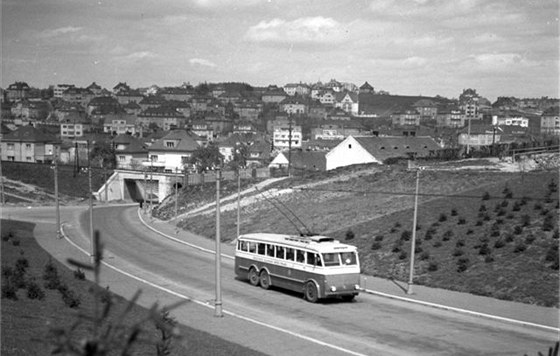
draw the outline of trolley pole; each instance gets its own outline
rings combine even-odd
[[[221,286],[221,263],[220,228],[220,188],[221,170],[218,168],[216,171],[216,230],[215,253],[215,259],[216,267],[215,265],[216,279],[216,289],[215,312],[215,317],[223,317],[222,309]]]
[[[89,220],[90,224],[89,228],[90,240],[90,247],[91,255],[90,255],[92,263],[94,263],[95,258],[94,251],[94,243],[93,220],[93,204],[92,181],[92,172],[91,165],[89,165],[88,168],[89,191]]]
[[[410,269],[408,285],[407,294],[413,294],[412,286],[413,286],[414,267],[415,251],[416,236],[417,218],[418,194],[419,190],[419,178],[420,170],[419,167],[416,171],[416,185],[414,207],[413,220],[412,237],[410,259]]]

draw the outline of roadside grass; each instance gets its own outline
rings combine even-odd
[[[75,277],[80,275],[54,259],[37,244],[33,235],[34,224],[10,220],[1,220],[2,295],[1,310],[1,355],[41,355],[50,354],[54,337],[52,333],[55,328],[70,328],[76,320],[79,312],[90,316],[95,304],[93,288],[100,288],[90,281]],[[261,355],[260,353],[232,343],[196,329],[196,320],[192,326],[178,325],[182,338],[171,343],[171,355]],[[128,302],[119,296],[110,293],[114,304],[107,322],[114,321],[127,308],[131,308],[127,315],[126,324],[131,325],[146,319],[149,314],[148,310],[136,305],[130,306]],[[142,323],[141,341],[134,345],[132,355],[156,355],[156,342],[161,340],[160,332],[151,322]],[[58,290],[45,288],[44,277],[47,266],[51,266],[50,270],[55,270],[59,280],[74,297],[79,301],[77,306],[71,308]],[[7,282],[8,270],[14,271],[20,269],[25,269],[22,280],[23,288],[18,288],[15,293],[16,301],[5,296]],[[91,325],[84,323],[72,333],[77,343],[91,332]],[[38,289],[44,293],[43,299],[36,297]],[[35,291],[34,300],[29,295],[29,290]]]
[[[415,258],[415,283],[537,305],[559,307],[558,251],[558,191],[550,191],[549,184],[558,185],[558,172],[507,173],[486,171],[422,171],[420,177],[420,190]],[[359,249],[363,273],[407,282],[410,261],[415,181],[415,173],[395,166],[380,168],[378,172],[291,193],[243,207],[240,212],[240,232],[268,232],[299,233],[294,224],[304,232],[303,223],[314,233],[328,234],[344,242],[356,245]],[[177,225],[202,236],[213,236],[215,229],[215,214],[183,218]],[[236,235],[237,211],[228,211],[221,214],[221,233],[223,241],[232,241]],[[275,188],[295,187],[301,184],[296,178],[280,182]],[[404,231],[409,231],[408,238],[401,237]]]

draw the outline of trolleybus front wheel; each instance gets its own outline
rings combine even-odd
[[[258,286],[259,284],[259,276],[255,268],[251,268],[248,275],[249,281],[253,286]]]
[[[269,289],[271,284],[270,277],[267,271],[265,270],[263,270],[260,274],[260,285],[264,290]]]
[[[306,283],[304,290],[305,299],[312,303],[314,303],[318,301],[319,297],[319,295],[317,287],[314,282],[310,282],[312,281]]]

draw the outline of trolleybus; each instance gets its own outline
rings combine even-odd
[[[235,257],[235,273],[239,278],[247,280],[253,285],[268,289],[273,286],[303,293],[304,297],[311,302],[316,302],[320,299],[332,297],[341,297],[346,300],[352,300],[360,291],[360,268],[357,250],[355,246],[344,244],[330,237],[322,236],[304,236],[264,233],[252,233],[239,236],[236,246]]]

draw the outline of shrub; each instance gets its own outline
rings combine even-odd
[[[345,240],[350,240],[354,239],[355,235],[353,231],[349,229],[346,233],[345,236]]]
[[[14,238],[12,241],[12,245],[15,246],[19,246],[20,244],[20,240],[18,238]]]
[[[535,236],[531,234],[532,235],[527,236],[525,239],[525,243],[528,245],[532,244],[536,239],[536,237]]]
[[[461,273],[467,270],[470,261],[468,258],[464,257],[465,258],[460,258],[457,262],[457,272]]]
[[[552,238],[555,239],[559,239],[559,229],[557,229],[559,228],[555,229],[552,235]]]
[[[377,250],[381,248],[382,246],[380,242],[376,241],[374,241],[371,246],[371,250]]]
[[[493,261],[495,260],[494,257],[492,255],[488,255],[486,256],[484,261],[487,263],[495,262]]]
[[[24,273],[27,268],[29,267],[29,263],[27,259],[22,257],[20,257],[16,262],[15,267],[16,271],[20,271]]]
[[[519,211],[521,207],[521,204],[517,201],[516,201],[513,206],[512,209],[512,211]]]
[[[526,246],[523,242],[518,242],[514,248],[513,252],[516,253],[522,252],[526,250],[527,247]]]
[[[512,192],[509,188],[509,187],[506,186],[503,191],[502,193],[504,194],[504,198],[509,199],[511,199],[513,197],[513,193]]]
[[[499,239],[495,241],[494,246],[496,248],[500,248],[504,247],[506,243],[504,239]]]
[[[531,222],[531,219],[529,215],[526,214],[522,216],[521,219],[522,226],[525,227],[529,226]]]
[[[436,241],[435,243],[434,241],[433,247],[437,248],[442,246],[442,242],[440,241]]]
[[[403,260],[407,258],[407,252],[405,251],[401,251],[398,257],[401,260]]]
[[[430,262],[427,269],[429,270],[427,271],[433,272],[438,270],[438,266],[439,267],[437,262],[433,261],[431,262]]]
[[[489,234],[493,237],[497,237],[500,236],[501,233],[500,228],[498,224],[493,224],[491,228],[491,234]]]
[[[510,213],[506,215],[506,218],[511,220],[512,219],[516,218],[514,217],[516,216],[512,213]]]
[[[53,290],[54,289],[58,289],[60,286],[60,280],[58,274],[57,268],[54,265],[50,259],[46,265],[45,265],[43,277],[44,281],[45,281],[44,286],[45,288]]]
[[[444,241],[449,241],[451,237],[455,236],[454,235],[453,231],[452,230],[448,230],[443,234],[442,239]]]
[[[557,245],[554,244],[550,246],[545,256],[545,261],[548,262],[553,262],[558,260],[559,258],[559,250]]]
[[[489,221],[491,218],[489,214],[487,212],[485,215],[484,213],[483,220],[485,221]]]
[[[465,246],[465,241],[462,239],[458,240],[456,243],[456,247],[461,247]]]
[[[74,278],[80,280],[84,280],[85,278],[85,273],[79,268],[73,272]]]
[[[501,205],[502,208],[504,208],[508,206],[509,205],[509,201],[505,200],[503,200],[500,205]]]
[[[64,302],[68,307],[73,308],[78,308],[81,303],[81,301],[79,297],[75,292],[71,290],[65,285],[60,285],[58,289],[62,296],[62,298]]]
[[[485,205],[483,204],[481,204],[478,211],[480,212],[484,212],[488,210],[487,209]]]
[[[3,283],[1,290],[2,299],[3,298],[4,298],[12,300],[18,300],[17,293],[17,288],[11,283]]]
[[[431,240],[435,234],[436,232],[436,230],[434,228],[430,227],[426,232],[424,236],[424,239],[427,240]]]
[[[422,252],[419,256],[419,259],[422,261],[428,260],[430,257],[430,255],[428,251],[426,251]]]
[[[375,235],[374,241],[380,242],[384,240],[384,235],[377,235],[376,237]]]
[[[490,198],[490,194],[487,192],[485,192],[482,197],[482,200],[489,200]]]
[[[395,244],[392,249],[393,254],[394,253],[398,253],[401,252],[402,248],[402,245],[398,244]]]
[[[451,216],[457,216],[458,214],[457,210],[454,208],[451,210]]]
[[[394,227],[396,228],[400,228],[401,227],[401,223],[397,221],[396,223],[395,221]]]
[[[508,242],[513,242],[514,240],[515,239],[513,234],[507,234],[505,237],[505,242],[510,243]]]
[[[475,232],[471,229],[468,229],[466,233],[466,235],[470,235],[474,233]]]
[[[534,204],[534,210],[540,210],[542,209],[542,205],[541,204],[537,202],[537,203]]]
[[[438,220],[440,222],[444,222],[448,219],[447,218],[446,214],[442,213],[441,213]]]
[[[523,227],[519,225],[516,225],[514,228],[514,234],[519,235],[523,232]]]
[[[411,237],[412,233],[410,232],[412,231],[406,230],[402,232],[401,235],[400,239],[403,241],[409,241]]]
[[[502,216],[506,215],[507,211],[505,209],[501,208],[497,211],[497,216]]]
[[[422,247],[417,245],[414,250],[416,254],[418,254],[422,252],[423,252],[423,248]]]
[[[489,244],[485,243],[480,246],[479,253],[481,255],[489,255],[491,252],[491,248],[487,245]]]
[[[553,193],[558,191],[558,186],[556,182],[552,179],[550,183],[548,184],[548,188],[550,193]]]
[[[458,257],[458,256],[462,256],[464,253],[463,249],[457,248],[453,251],[453,256]]]
[[[545,231],[552,231],[555,227],[555,220],[553,216],[551,215],[546,215],[546,216],[543,221],[542,230]]]
[[[30,281],[27,285],[27,296],[29,299],[33,299],[42,300],[45,298],[45,293],[37,283],[33,281]]]
[[[477,220],[477,223],[476,221],[475,226],[482,226],[483,225],[483,221],[481,220]]]
[[[524,196],[523,196],[520,201],[520,204],[521,206],[526,205],[529,199],[528,197]]]
[[[466,219],[462,217],[461,216],[458,220],[457,224],[459,225],[463,225],[466,224]]]

